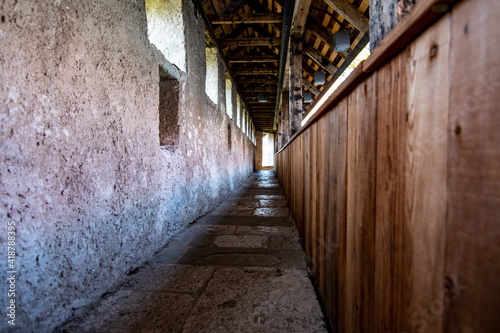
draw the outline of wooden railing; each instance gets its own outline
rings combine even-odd
[[[497,332],[500,322],[500,144],[500,35],[495,23],[500,12],[500,2],[496,0],[465,0],[455,5],[437,21],[437,5],[454,1],[420,0],[409,17],[395,28],[366,61],[329,99],[317,113],[276,156],[278,174],[291,208],[334,332]]]

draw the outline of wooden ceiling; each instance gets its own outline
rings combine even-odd
[[[285,0],[196,0],[202,9],[209,33],[223,58],[229,75],[233,80],[242,99],[254,122],[256,129],[262,131],[273,131],[278,88],[281,48],[289,45],[282,45],[283,21]],[[302,51],[303,91],[310,91],[315,99],[323,91],[329,82],[333,82],[356,56],[368,41],[369,20],[368,15],[369,0],[296,0],[292,29],[292,34],[299,34],[302,39]],[[344,53],[333,52],[333,34],[338,30],[350,31],[351,46],[349,51]],[[314,72],[319,70],[325,71],[327,83],[320,86],[314,86]],[[258,102],[258,93],[268,93],[268,102]],[[285,86],[288,84],[288,73],[284,73]],[[304,108],[308,109],[310,105],[306,104]]]

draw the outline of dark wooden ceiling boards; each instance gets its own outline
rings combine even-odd
[[[281,45],[282,25],[285,0],[197,0],[203,11],[204,18],[224,60],[229,74],[234,81],[241,96],[254,122],[257,131],[273,131],[273,126],[279,70],[279,56],[281,48],[289,45]],[[358,43],[365,42],[369,27],[368,9],[370,0],[296,0],[295,31],[303,40],[303,90],[312,92],[314,98],[318,96],[330,80],[334,80],[340,75],[339,68],[346,68],[345,63],[352,61],[359,51]],[[340,30],[350,30],[351,44],[350,50],[345,53],[337,53],[332,50],[333,34]],[[322,86],[314,86],[314,71],[325,70],[327,82]],[[258,92],[268,92],[269,102],[259,103],[257,97]]]

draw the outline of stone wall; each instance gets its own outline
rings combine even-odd
[[[232,125],[232,152],[228,152],[227,126],[233,122],[225,113],[225,70],[219,58],[219,105],[214,104],[205,92],[205,47],[204,24],[190,0],[181,1],[186,45],[186,70],[180,70],[166,61],[163,54],[148,41],[145,0],[45,1],[25,1],[5,0],[1,8],[0,43],[0,189],[2,226],[0,240],[2,253],[7,253],[7,221],[16,223],[16,326],[9,328],[21,332],[48,332],[71,315],[73,309],[84,306],[102,294],[122,276],[148,258],[174,234],[215,205],[250,175],[253,169],[253,145],[236,125]],[[159,148],[159,65],[179,82],[178,144],[168,149]],[[7,296],[0,298],[0,331],[6,331]],[[6,270],[2,267],[0,278],[5,281]],[[0,294],[7,295],[6,283]]]

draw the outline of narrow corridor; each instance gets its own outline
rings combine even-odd
[[[305,255],[300,246],[296,229],[284,196],[274,172],[262,171],[254,174],[224,201],[208,214],[189,226],[186,230],[171,239],[168,244],[143,266],[133,271],[113,290],[106,294],[92,306],[78,310],[74,318],[56,331],[61,332],[286,332],[327,332],[326,326],[315,292],[308,276]]]

